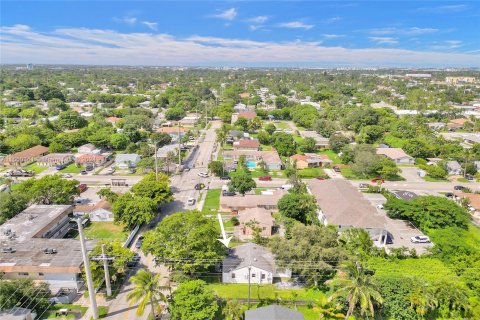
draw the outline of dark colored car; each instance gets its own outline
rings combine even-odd
[[[230,176],[223,176],[219,178],[221,179],[219,180],[231,180]]]
[[[470,181],[474,180],[474,176],[468,174],[464,176],[466,177],[465,178]]]
[[[446,192],[448,193],[445,193],[445,197],[446,197],[450,198],[454,196],[454,194],[450,192]]]
[[[78,188],[81,193],[85,191],[87,189],[87,185],[85,184],[80,184],[79,183]]]
[[[85,170],[82,170],[81,173],[81,175],[86,175],[89,173]]]
[[[67,165],[65,164],[59,164],[55,166],[56,170],[61,170],[67,167]]]
[[[456,186],[454,186],[454,190],[463,190],[466,188],[464,186],[458,185]]]
[[[333,166],[332,168],[335,172],[339,173],[337,172],[341,172],[341,169],[337,166]]]
[[[271,181],[272,179],[272,177],[270,176],[263,176],[259,177],[259,180],[262,181]]]
[[[137,241],[135,245],[136,248],[139,249],[140,249],[143,243],[143,236],[140,236]]]
[[[196,189],[194,190],[201,190],[206,187],[205,186],[203,183],[198,183],[200,184],[196,184],[194,188]]]
[[[224,190],[222,193],[223,196],[235,196],[236,193],[235,192],[227,191]]]

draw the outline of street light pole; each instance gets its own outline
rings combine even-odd
[[[91,271],[84,238],[83,229],[82,218],[78,218],[76,221],[78,226],[81,248],[86,276],[87,283],[89,294],[91,309],[92,307],[93,319],[95,320],[99,318],[94,286],[93,284],[92,275]]]

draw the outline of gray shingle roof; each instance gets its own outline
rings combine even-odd
[[[251,310],[247,310],[245,313],[245,320],[302,320],[305,318],[301,312],[296,311],[277,305],[271,305],[269,306],[263,307]]]
[[[246,244],[238,246],[232,249],[231,253],[228,257],[223,260],[223,271],[228,272],[250,266],[253,266],[272,273],[276,273],[276,266],[274,261],[273,254],[265,248],[261,246],[251,243],[246,243]]]

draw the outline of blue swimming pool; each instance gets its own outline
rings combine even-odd
[[[251,161],[247,161],[246,164],[247,168],[255,168],[257,166],[256,163],[257,162]]]

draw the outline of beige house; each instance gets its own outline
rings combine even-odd
[[[292,164],[296,162],[297,168],[300,169],[310,168],[317,167],[322,167],[329,166],[334,162],[326,155],[320,155],[308,153],[304,155],[296,154],[290,157],[290,160]]]
[[[37,161],[39,166],[45,166],[52,167],[58,165],[64,165],[72,163],[74,161],[74,157],[72,154],[60,153],[53,153],[44,156],[38,159]]]
[[[404,152],[403,149],[399,148],[377,148],[376,151],[377,155],[385,156],[386,157],[392,160],[397,164],[413,164],[415,163],[415,159]]]
[[[281,197],[287,193],[287,190],[280,189],[270,192],[265,192],[259,195],[253,194],[248,194],[244,196],[239,195],[233,196],[220,196],[220,211],[225,212],[237,212],[251,208],[263,208],[267,210],[277,210],[277,204]]]
[[[252,228],[251,224],[255,227],[260,228],[260,236],[265,237],[269,237],[273,234],[274,230],[274,220],[271,211],[258,207],[253,208],[248,208],[244,210],[238,212],[238,218],[240,225],[235,227],[234,232],[235,236],[242,240],[251,239],[253,238],[254,231]]]
[[[233,149],[236,150],[259,151],[260,149],[260,142],[257,140],[253,140],[244,139],[240,140],[233,142]]]
[[[259,167],[261,161],[264,161],[268,170],[281,170],[283,166],[281,159],[276,150],[268,151],[244,150],[223,150],[223,156],[226,161],[238,161],[241,156],[244,155],[246,159],[248,168],[252,168]]]

